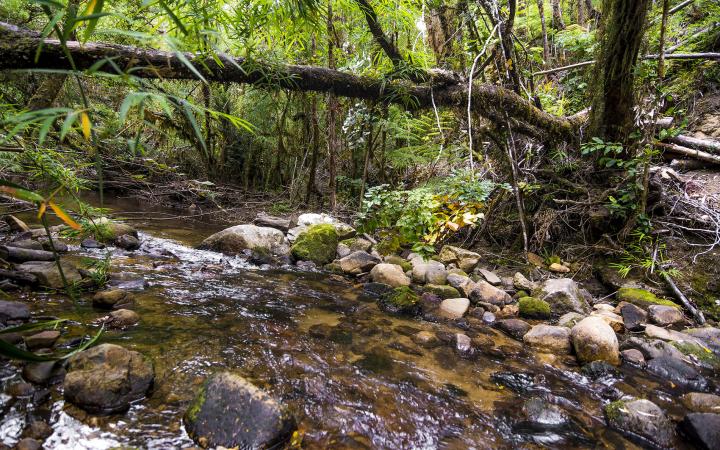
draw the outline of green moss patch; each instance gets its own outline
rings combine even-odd
[[[654,294],[646,290],[637,288],[620,288],[616,294],[618,301],[623,301],[637,305],[637,306],[646,307],[653,305],[664,305],[679,308],[679,305],[669,300],[663,299],[658,297]]]
[[[519,299],[518,305],[519,309],[519,314],[523,317],[537,319],[548,319],[551,315],[551,308],[549,304],[543,300],[532,297],[523,297]]]
[[[609,421],[612,422],[617,423],[622,414],[622,412],[625,408],[625,402],[620,400],[609,403],[609,404],[605,406],[605,413]]]
[[[390,291],[382,295],[378,302],[379,307],[388,313],[407,315],[417,315],[420,311],[420,300],[418,295],[413,290],[406,286],[401,286]]]
[[[299,235],[291,248],[291,252],[294,257],[299,260],[312,261],[320,266],[329,263],[335,259],[336,252],[338,241],[338,236],[334,226],[331,224],[319,224],[310,227]]]
[[[701,345],[695,344],[696,343],[674,341],[676,342],[671,342],[672,345],[685,355],[694,357],[702,363],[715,369],[720,369],[720,358],[709,349]]]
[[[455,288],[451,286],[447,285],[441,285],[427,284],[423,287],[423,291],[436,295],[443,299],[454,298],[458,298],[462,296],[459,291]]]
[[[401,266],[404,272],[407,272],[408,270],[412,270],[412,264],[408,261],[401,257],[397,255],[392,255],[385,258],[385,262],[392,264],[395,264]]]

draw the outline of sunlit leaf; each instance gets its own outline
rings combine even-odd
[[[86,111],[82,111],[80,117],[81,115],[81,126],[83,134],[86,140],[90,140],[91,134],[91,126],[92,128],[91,122],[89,116]]]
[[[38,220],[39,218],[40,220],[45,213],[47,208],[47,204],[46,202],[42,202],[40,205],[39,210],[37,216]]]
[[[65,223],[72,228],[76,230],[80,230],[83,228],[79,224],[72,219],[63,209],[53,202],[51,200],[48,204],[58,217]]]

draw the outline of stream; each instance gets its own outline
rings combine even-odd
[[[377,308],[375,301],[349,279],[321,272],[302,272],[293,267],[273,268],[254,266],[241,258],[193,249],[203,238],[224,227],[186,219],[152,220],[148,216],[178,212],[117,200],[110,204],[115,216],[131,218],[143,242],[140,251],[72,249],[77,263],[84,258],[102,259],[108,251],[112,252],[111,284],[133,291],[141,323],[124,331],[106,330],[101,340],[141,352],[154,362],[156,377],[151,397],[135,403],[126,414],[78,419],[67,413],[59,386],[37,389],[32,398],[18,398],[0,393],[0,443],[15,445],[26,422],[38,417],[51,425],[54,433],[44,442],[45,449],[105,449],[121,447],[171,449],[195,446],[182,427],[182,416],[206,375],[219,370],[235,370],[288,405],[296,417],[305,448],[467,449],[534,447],[571,448],[639,448],[617,432],[606,427],[602,406],[622,393],[650,399],[676,418],[684,413],[670,388],[624,365],[619,376],[605,376],[594,380],[581,373],[574,357],[536,354],[506,335],[491,328],[464,331],[472,338],[486,343],[475,359],[460,358],[448,344],[429,349],[418,346],[408,337],[420,330],[458,333],[458,327],[390,316]],[[105,314],[92,308],[89,294],[83,294],[77,304],[65,296],[36,292],[11,294],[28,303],[35,316],[55,316],[76,321],[61,338],[66,341],[90,331],[79,323],[89,323]],[[533,397],[560,406],[567,416],[556,426],[539,427],[527,421],[522,404]],[[0,362],[0,391],[20,378],[16,365]]]

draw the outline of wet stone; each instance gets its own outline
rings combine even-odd
[[[622,361],[631,365],[638,367],[643,367],[645,364],[645,359],[641,351],[636,349],[629,349],[621,351],[621,357]]]
[[[395,341],[389,344],[388,347],[406,354],[416,356],[421,356],[424,354],[420,350],[412,346],[407,345],[403,343]]]
[[[568,354],[571,350],[570,330],[566,327],[562,327],[540,324],[532,327],[530,331],[523,336],[523,339],[526,344],[539,350],[552,353],[557,353]]]
[[[134,299],[132,294],[122,289],[112,289],[110,290],[103,291],[96,293],[93,297],[93,306],[108,309],[122,309],[134,304]]]
[[[93,239],[87,238],[82,241],[80,245],[82,248],[89,249],[101,249],[105,248],[105,244],[104,244]]]
[[[685,394],[680,398],[684,406],[691,411],[705,413],[720,413],[720,396],[712,394],[706,393],[693,392]]]
[[[661,408],[647,400],[640,399],[628,401],[617,401],[606,405],[605,412],[610,426],[628,435],[631,439],[638,438],[661,447],[670,447],[674,434],[674,427]]]
[[[42,348],[48,348],[52,347],[60,336],[60,332],[55,330],[47,330],[24,338],[25,343],[26,347],[30,350],[36,350]]]
[[[709,388],[707,380],[691,366],[679,359],[668,357],[659,357],[649,361],[647,365],[647,371],[680,387],[700,391],[705,391]]]
[[[527,428],[538,431],[555,430],[562,429],[570,424],[570,420],[567,414],[559,406],[552,404],[541,398],[535,397],[524,403],[522,410],[525,420],[519,426],[524,429]]]
[[[40,420],[33,420],[24,431],[23,434],[24,437],[32,438],[37,440],[42,441],[48,438],[53,432],[52,427],[45,422]]]
[[[33,386],[29,383],[20,381],[8,385],[5,389],[5,394],[15,397],[28,397],[32,395],[35,390]]]
[[[616,378],[620,376],[620,372],[616,368],[610,364],[604,361],[593,361],[589,363],[584,365],[581,370],[582,373],[589,378],[595,380],[602,378],[610,378],[608,377]]]
[[[372,296],[379,297],[393,290],[391,286],[383,283],[372,282],[363,284],[363,289],[364,293]]]
[[[126,309],[120,309],[111,312],[108,317],[108,319],[105,324],[111,328],[122,329],[129,327],[136,324],[140,321],[140,316],[134,311]]]
[[[498,372],[491,375],[491,380],[497,384],[505,387],[519,394],[523,394],[533,390],[536,386],[534,376],[528,373],[512,372]]]
[[[669,326],[683,321],[684,319],[682,312],[677,308],[671,306],[659,305],[652,305],[648,307],[649,317],[652,322],[660,326]]]
[[[15,450],[40,450],[42,446],[40,442],[32,438],[24,438],[19,441],[16,445]]]
[[[130,251],[138,250],[140,248],[141,244],[140,240],[136,237],[128,234],[124,234],[115,239],[114,244],[118,247]]]
[[[720,414],[706,413],[691,413],[686,415],[680,425],[680,430],[689,440],[693,444],[699,449],[714,450],[720,448]]]
[[[455,336],[455,351],[460,357],[465,358],[472,358],[475,354],[475,349],[472,344],[472,340],[466,335],[462,333],[457,333]]]
[[[0,323],[4,324],[10,321],[24,321],[30,319],[30,309],[26,304],[18,302],[10,301],[0,300]]]
[[[49,361],[45,362],[32,362],[25,365],[22,372],[23,378],[35,384],[52,384],[61,380],[65,373],[65,371],[62,366],[54,361]]]
[[[412,340],[418,345],[425,348],[432,348],[438,346],[440,343],[439,339],[432,333],[428,331],[421,331],[412,336]]]
[[[519,319],[505,319],[499,321],[495,323],[496,328],[497,328],[509,335],[518,340],[522,340],[522,337],[531,329],[531,325],[524,321]]]
[[[637,306],[629,303],[626,303],[620,310],[626,330],[631,331],[642,331],[648,319],[648,314],[644,310]]]

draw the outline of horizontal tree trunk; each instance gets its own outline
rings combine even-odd
[[[720,53],[714,52],[707,52],[703,53],[666,53],[663,57],[667,60],[671,59],[688,60],[702,59],[705,60],[713,60],[720,61]],[[590,60],[554,68],[532,73],[532,76],[536,76],[555,73],[587,66],[595,64],[596,60]],[[659,55],[653,54],[641,56],[640,59],[649,60],[659,59]]]
[[[679,135],[674,137],[668,138],[668,141],[679,145],[702,150],[717,154],[720,154],[720,141],[717,141],[709,139],[701,139],[689,136],[683,135]]]
[[[19,263],[31,261],[54,261],[54,255],[52,252],[41,250],[28,249],[24,248],[8,246],[2,245],[4,246],[0,246],[0,258],[4,259],[11,262],[19,262]]]
[[[720,155],[715,155],[710,153],[681,146],[674,144],[669,144],[657,142],[655,145],[669,152],[705,162],[716,164],[720,164]]]
[[[277,64],[219,55],[222,65],[213,60],[185,52],[184,56],[209,81],[225,83],[231,82],[300,91],[331,92],[338,96],[375,100],[403,105],[409,109],[432,108],[432,95],[437,106],[457,107],[467,105],[468,88],[465,83],[446,83],[447,76],[438,77],[445,84],[433,86],[405,81],[363,77],[323,67]],[[67,51],[73,58],[69,61],[59,40],[41,38],[38,34],[0,21],[0,70],[26,69],[65,70],[86,70],[92,68],[98,72],[117,74],[116,66],[129,75],[141,78],[176,80],[198,79],[197,75],[182,60],[177,53],[115,44],[66,42]],[[511,91],[495,85],[475,83],[472,89],[472,106],[475,112],[500,125],[505,124],[506,114],[514,121],[515,130],[533,138],[572,141],[576,139],[579,122],[567,118],[554,116],[538,109],[530,102]],[[36,62],[37,48],[42,44],[42,49]]]

